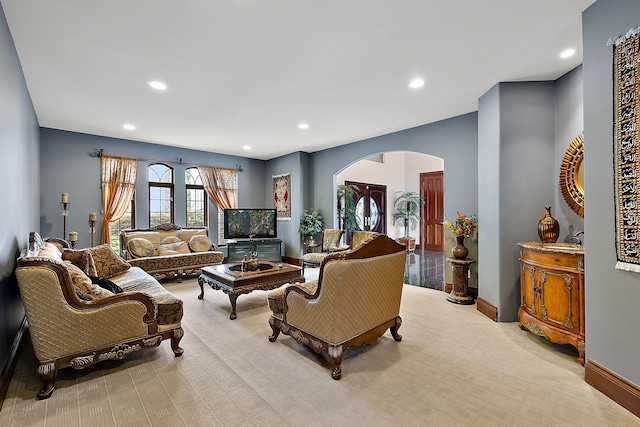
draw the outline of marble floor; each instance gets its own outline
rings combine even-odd
[[[444,290],[444,269],[445,259],[444,252],[440,252],[420,250],[415,250],[415,252],[407,254],[407,261],[405,271],[405,283],[412,285],[439,290]]]

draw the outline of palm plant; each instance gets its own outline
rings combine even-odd
[[[393,220],[393,224],[401,220],[403,221],[405,237],[409,237],[409,229],[414,230],[419,223],[420,214],[420,208],[424,200],[418,192],[406,192],[398,191],[399,195],[394,202],[395,211],[392,216]]]
[[[339,184],[337,191],[337,213],[339,221],[339,228],[345,230],[345,235],[347,235],[355,229],[356,225],[356,203],[357,187],[354,185]]]

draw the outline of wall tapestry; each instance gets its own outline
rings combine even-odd
[[[277,211],[277,220],[291,220],[291,173],[278,175],[273,176],[273,189],[274,205]]]
[[[639,161],[640,137],[640,74],[638,64],[640,57],[640,27],[629,31],[625,35],[609,42],[614,45],[614,151],[614,164],[616,245],[617,259],[616,268],[627,271],[640,272],[640,167]]]

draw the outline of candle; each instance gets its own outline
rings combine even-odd
[[[61,202],[64,203],[68,203],[69,201],[69,194],[67,193],[62,193],[61,198]]]
[[[89,215],[89,221],[96,221],[97,215],[95,212],[90,212]]]
[[[69,232],[69,241],[72,242],[76,242],[78,240],[78,236],[76,231],[73,231]]]

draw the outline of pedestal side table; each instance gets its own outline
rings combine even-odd
[[[446,299],[450,302],[458,304],[469,305],[474,304],[474,299],[468,293],[468,274],[469,266],[475,262],[475,260],[469,258],[465,259],[447,258],[446,260],[452,265],[453,279],[452,290]]]

